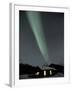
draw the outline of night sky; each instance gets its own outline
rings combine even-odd
[[[45,36],[46,41],[48,48],[48,56],[49,54],[48,64],[54,63],[52,64],[58,64],[63,65],[64,63],[64,13],[47,12],[40,12],[40,16],[42,24],[43,29]],[[40,66],[46,63],[40,51],[36,41],[35,38],[34,33],[33,35],[32,29],[28,20],[28,18],[26,14],[26,11],[19,11],[19,61],[20,63],[29,64],[34,66],[38,66],[38,65]]]

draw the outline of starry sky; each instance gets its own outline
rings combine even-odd
[[[48,64],[52,64],[50,63],[64,65],[64,13],[48,12],[38,12],[40,13],[40,17],[42,25],[42,27],[46,41],[46,42],[48,49],[48,56],[49,56],[48,60]],[[19,11],[19,61],[20,63],[29,64],[34,66],[38,66],[38,65],[40,66],[46,63],[42,54],[41,53],[41,52],[38,46],[34,35],[32,31],[32,28],[29,21],[26,13],[28,12],[26,11]],[[38,11],[32,11],[36,13]]]

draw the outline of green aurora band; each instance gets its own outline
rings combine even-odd
[[[35,37],[36,41],[41,53],[43,56],[46,63],[48,64],[48,50],[45,38],[42,25],[40,17],[40,13],[38,12],[31,11],[27,11],[26,13],[31,27],[32,29],[32,31]]]

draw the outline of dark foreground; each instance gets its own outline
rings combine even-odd
[[[20,64],[19,67],[19,79],[24,79],[37,78],[46,78],[50,77],[48,78],[53,77],[64,77],[64,67],[60,65],[52,64],[48,66],[41,68],[37,66],[37,67],[32,66],[27,64]]]

